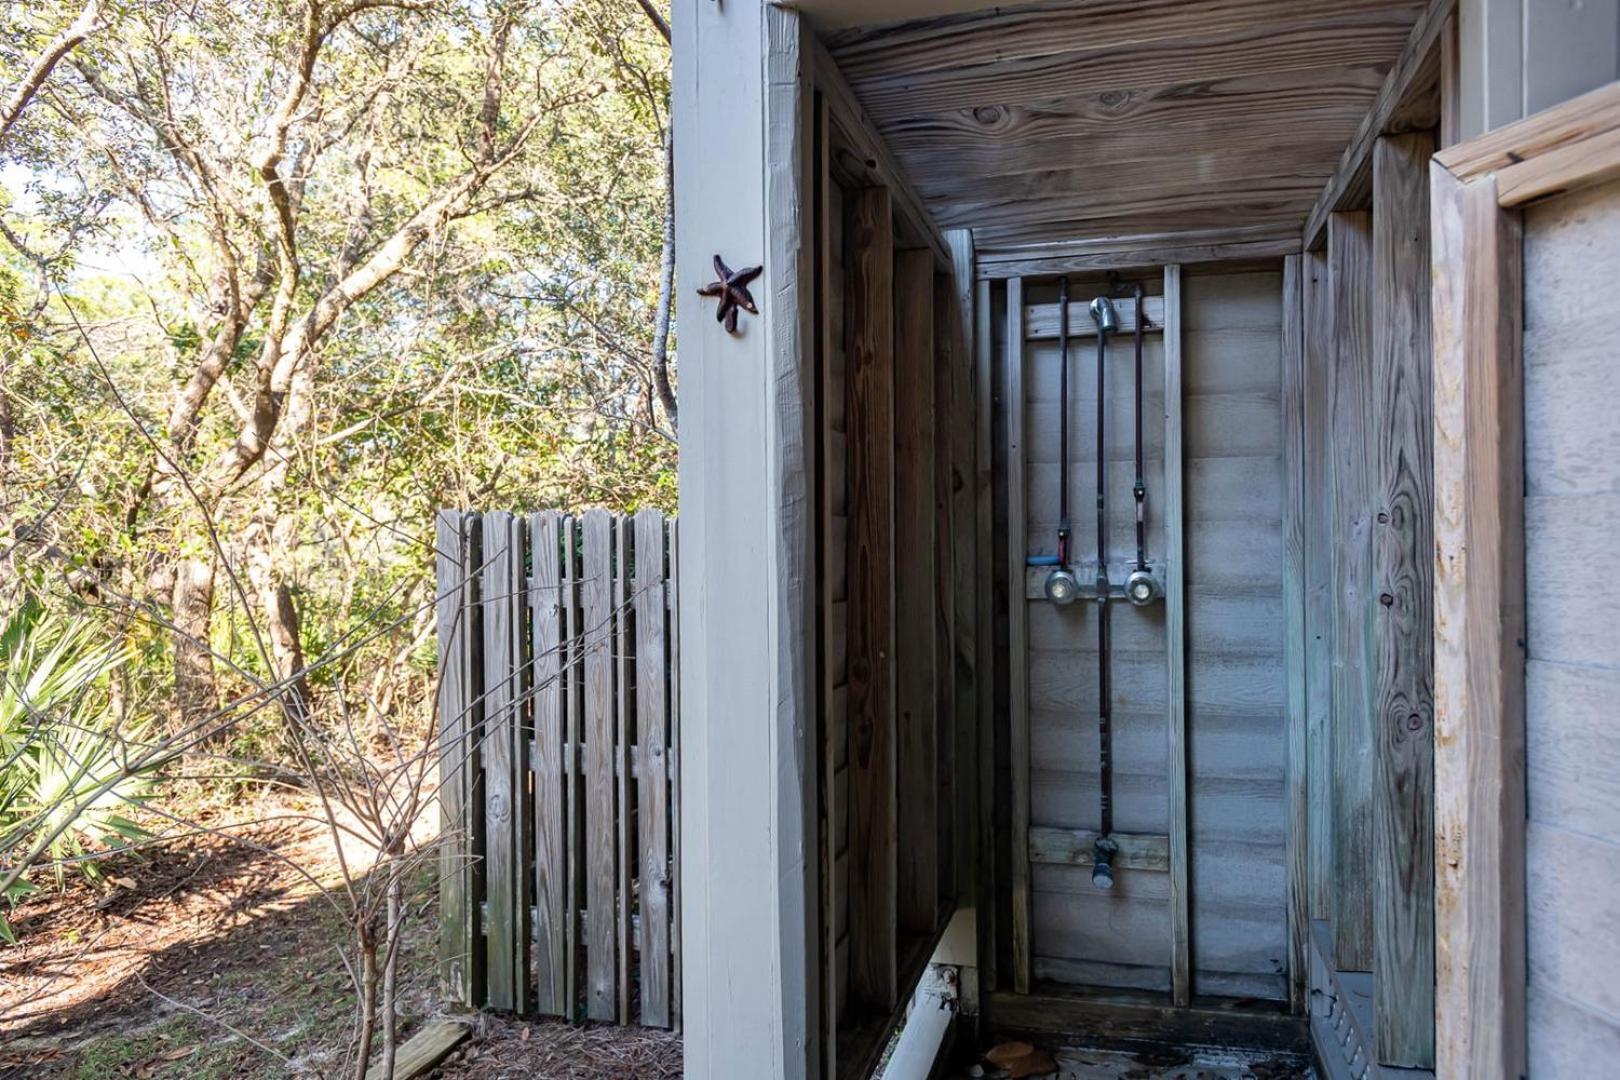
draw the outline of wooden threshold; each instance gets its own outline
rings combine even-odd
[[[1288,1014],[1286,1001],[1267,1004],[1245,1000],[1195,997],[1187,1008],[1171,1005],[1169,994],[1090,990],[1042,981],[1035,983],[1029,995],[1000,992],[988,994],[984,1001],[986,1023],[998,1032],[1074,1038],[1099,1047],[1148,1041],[1269,1050],[1301,1054],[1310,1051],[1305,1019]]]

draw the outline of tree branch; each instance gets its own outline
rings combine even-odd
[[[21,82],[7,99],[0,114],[0,145],[2,145],[18,118],[49,77],[58,62],[86,39],[94,28],[100,14],[100,0],[88,0],[79,15],[47,48],[36,60]]]
[[[670,23],[657,9],[650,0],[637,0],[638,4],[666,42],[672,43]]]

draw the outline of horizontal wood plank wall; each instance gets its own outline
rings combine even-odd
[[[1526,210],[1524,224],[1525,557],[1534,583],[1528,594],[1526,688],[1528,951],[1529,1068],[1531,1076],[1575,1076],[1620,1059],[1620,997],[1613,974],[1620,969],[1620,729],[1614,721],[1620,686],[1620,548],[1620,401],[1615,379],[1620,350],[1606,324],[1613,310],[1613,289],[1620,262],[1620,183],[1612,182]]]
[[[897,813],[898,845],[897,896],[900,933],[931,932],[937,913],[938,733],[939,683],[936,634],[935,435],[933,280],[933,256],[927,249],[907,249],[894,255],[894,552]]]
[[[1427,163],[1436,146],[1432,133],[1379,138],[1373,153],[1374,229],[1373,431],[1371,493],[1374,511],[1373,552],[1375,721],[1374,846],[1374,1023],[1377,1059],[1386,1066],[1433,1067],[1434,963],[1433,728],[1433,571],[1432,362]]]
[[[1186,531],[1188,796],[1193,985],[1196,994],[1288,1000],[1287,898],[1286,687],[1283,647],[1284,521],[1282,363],[1282,276],[1276,272],[1185,275],[1182,288]]]
[[[442,938],[456,948],[469,918],[483,910],[481,942],[462,959],[471,1005],[576,1019],[595,1008],[611,1021],[669,1028],[678,1024],[678,861],[673,843],[679,804],[675,760],[678,737],[673,692],[679,658],[673,632],[673,524],[651,509],[630,518],[593,510],[582,520],[547,511],[520,516],[502,512],[464,515],[461,557],[438,560],[438,595],[461,596],[481,609],[464,638],[452,623],[440,649],[463,654],[467,676],[446,680],[441,691],[442,718],[495,716],[482,745],[500,771],[440,791],[446,819],[464,823],[453,853],[463,870],[489,866],[490,873],[460,874],[451,884],[466,895],[440,917]],[[452,724],[440,728],[441,747],[467,747]],[[589,751],[588,719],[607,731],[597,753]],[[481,538],[486,533],[502,538],[489,558],[482,558]],[[501,982],[484,989],[484,969],[471,960],[485,960]],[[447,533],[459,515],[443,511],[439,520]],[[640,1009],[620,1009],[639,996]]]
[[[1143,869],[1122,858],[1112,892],[1093,887],[1088,866],[1041,857],[1031,868],[1033,978],[1072,984],[1163,991],[1171,990],[1170,882],[1167,862],[1158,869]],[[1099,825],[1097,608],[1090,602],[1057,607],[1042,598],[1026,601],[1031,848],[1040,854],[1039,837],[1046,832],[1094,831]],[[1165,607],[1115,604],[1110,611],[1114,685],[1112,727],[1115,831],[1167,837],[1171,788],[1166,735]],[[1024,402],[1025,522],[1016,556],[1055,554],[1058,516],[1060,351],[1057,340],[1045,335],[1024,342]],[[1134,334],[1124,330],[1109,339],[1105,365],[1106,491],[1111,580],[1122,581],[1134,552]],[[1097,343],[1095,334],[1070,338],[1069,375],[1071,561],[1095,559]],[[1144,337],[1144,434],[1150,558],[1163,560],[1165,387],[1163,333],[1158,328]],[[1104,279],[1076,277],[1071,284],[1071,326],[1108,287]],[[1023,287],[1023,302],[1055,326],[1056,286],[1049,282]],[[1162,324],[1162,276],[1149,271],[1142,280],[1152,295],[1147,306]]]
[[[893,215],[887,188],[866,188],[848,194],[845,235],[847,406],[850,464],[849,653],[850,793],[851,996],[865,1007],[885,1012],[895,1004],[897,991],[895,644],[893,438],[894,403],[893,256]]]
[[[1372,328],[1372,230],[1369,212],[1333,213],[1328,222],[1328,254],[1333,302],[1334,379],[1331,388],[1331,444],[1333,448],[1333,684],[1332,705],[1334,814],[1332,912],[1335,967],[1342,971],[1370,971],[1373,958],[1371,889],[1367,871],[1372,862],[1372,807],[1373,751],[1370,638],[1371,527],[1368,489]]]

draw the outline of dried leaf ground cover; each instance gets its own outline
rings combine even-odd
[[[339,914],[305,873],[332,888],[339,879],[327,832],[306,819],[296,799],[218,811],[206,819],[215,831],[106,863],[104,888],[70,877],[65,892],[43,889],[15,911],[19,945],[0,949],[0,1078],[186,1078],[338,1076],[346,1073],[354,992],[336,951],[347,935]],[[446,1078],[661,1078],[681,1076],[680,1037],[665,1032],[520,1021],[490,1016],[476,1018],[474,1036],[433,1075]],[[404,1035],[438,1012],[432,880],[424,876],[413,896],[402,973]]]

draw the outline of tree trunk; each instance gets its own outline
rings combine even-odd
[[[393,1077],[397,1051],[397,984],[398,950],[403,927],[401,871],[392,854],[383,866],[387,873],[386,918],[387,933],[381,1002],[384,1040],[380,1076]]]
[[[377,942],[373,928],[368,925],[361,925],[358,944],[361,955],[359,998],[360,1024],[357,1039],[354,1080],[366,1080],[369,1061],[375,1039],[375,1029],[377,997]]]
[[[291,521],[281,519],[274,493],[266,492],[267,500],[255,514],[245,536],[249,579],[264,617],[272,679],[283,685],[280,697],[286,718],[300,725],[309,715],[311,700],[300,630],[300,622],[291,587],[285,581],[282,564],[288,556],[286,541]]]
[[[179,728],[184,728],[217,711],[218,701],[212,653],[210,648],[212,608],[215,582],[215,564],[211,558],[181,558],[175,566],[172,598],[175,688]]]

